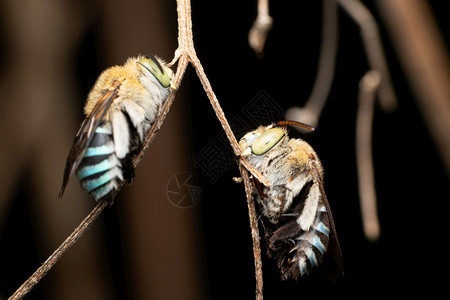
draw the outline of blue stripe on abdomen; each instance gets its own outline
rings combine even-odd
[[[316,235],[308,241],[315,247],[315,248],[319,250],[322,255],[325,253],[326,249],[326,248],[322,242],[322,241],[319,236]]]
[[[328,247],[330,232],[327,210],[323,203],[319,201],[319,204],[313,225],[309,231],[301,233],[296,239],[297,244],[294,249],[297,249],[298,260],[292,259],[297,262],[298,271],[302,277],[303,276],[309,273],[311,269],[315,267],[319,264],[326,252]]]
[[[94,147],[89,147],[86,151],[84,155],[84,157],[90,157],[95,156],[106,155],[114,153],[114,145],[112,141],[108,143],[100,146]]]
[[[82,181],[83,188],[87,191],[90,192],[96,189],[117,177],[121,177],[121,171],[117,168],[113,168],[96,178],[88,180]]]
[[[118,189],[119,183],[123,178],[121,162],[117,158],[115,152],[115,147],[112,135],[111,123],[105,123],[96,128],[90,144],[85,153],[77,171],[77,175],[84,189],[92,195],[96,201],[98,201],[112,192]]]
[[[85,166],[80,169],[77,173],[79,180],[81,180],[87,177],[106,171],[116,166],[118,162],[116,158],[112,155],[98,164]]]
[[[313,228],[318,231],[326,235],[327,236],[329,236],[329,228],[324,225],[323,222],[319,222],[318,224],[314,224]]]

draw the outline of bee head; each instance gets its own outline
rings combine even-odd
[[[169,88],[176,89],[172,81],[172,75],[173,73],[171,69],[167,67],[156,58],[148,54],[146,57],[137,61],[137,63],[141,65],[153,75],[161,85],[165,88]]]
[[[284,140],[287,135],[287,125],[296,126],[303,128],[308,131],[314,131],[314,128],[306,124],[300,122],[294,121],[280,121],[280,122],[266,126],[267,127],[262,126],[257,129],[246,134],[241,138],[239,144],[242,151],[241,156],[248,156],[252,154],[259,156],[263,155],[273,148],[277,145]]]
[[[259,156],[263,155],[273,148],[282,141],[286,137],[287,133],[285,127],[280,127],[272,125],[265,127],[261,127],[244,135],[241,139],[239,143],[242,151],[241,156],[248,156],[252,154]]]

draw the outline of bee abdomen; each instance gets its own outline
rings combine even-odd
[[[308,231],[301,233],[296,239],[296,245],[290,252],[296,252],[295,256],[291,260],[291,264],[296,264],[299,272],[301,276],[306,275],[315,267],[319,264],[328,247],[329,242],[330,226],[325,206],[320,202],[312,228]]]
[[[121,161],[116,156],[114,143],[112,135],[112,130],[109,123],[105,123],[97,127],[90,143],[77,170],[77,175],[84,189],[97,201],[101,199],[105,199],[108,201],[112,201],[114,195],[120,185],[120,182],[124,180],[123,170]]]
[[[327,250],[329,242],[330,232],[330,223],[327,210],[322,201],[320,199],[313,224],[308,231],[303,231],[296,221],[292,221],[284,225],[274,232],[270,240],[269,246],[278,261],[278,267],[281,269],[282,279],[286,280],[290,278],[294,279],[309,274],[311,270],[318,266]]]

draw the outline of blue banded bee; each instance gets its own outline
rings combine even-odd
[[[172,80],[172,72],[161,59],[150,56],[139,56],[128,59],[123,66],[114,66],[106,70],[100,75],[88,96],[84,111],[86,116],[76,136],[68,156],[64,172],[62,186],[58,197],[62,197],[70,176],[75,172],[83,187],[96,201],[105,200],[112,204],[115,194],[123,181],[131,183],[134,176],[133,158],[140,150],[146,134],[157,117],[160,108],[168,96],[170,89],[175,89]]]
[[[341,253],[331,212],[323,187],[323,170],[320,160],[311,146],[303,140],[287,137],[287,125],[296,125],[310,131],[315,130],[306,124],[290,121],[282,121],[278,123],[261,127],[244,135],[239,142],[243,157],[267,178],[271,186],[265,187],[254,178],[255,196],[260,208],[267,244],[268,255],[275,259],[280,270],[282,280],[295,279],[308,274],[323,261],[324,255],[328,252],[333,257],[324,269],[328,269],[330,279],[337,279],[343,275],[343,269],[341,259]]]

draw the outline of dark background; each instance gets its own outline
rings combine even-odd
[[[355,152],[355,131],[358,85],[360,79],[369,68],[362,43],[359,28],[343,11],[339,10],[339,44],[335,77],[319,126],[313,134],[302,135],[290,129],[291,136],[304,138],[313,146],[321,159],[325,170],[325,187],[332,210],[343,255],[345,279],[335,285],[329,282],[317,272],[296,282],[280,282],[278,269],[263,255],[264,299],[284,299],[289,297],[318,298],[383,296],[389,294],[442,293],[445,289],[444,280],[449,261],[446,248],[449,190],[448,177],[385,28],[372,1],[364,1],[380,23],[380,31],[398,103],[397,110],[387,114],[376,106],[373,127],[373,152],[381,234],[379,242],[371,243],[365,239],[360,215]],[[270,5],[274,26],[269,35],[262,58],[257,58],[247,42],[247,34],[256,15],[256,1],[193,1],[192,6],[194,41],[198,56],[226,115],[232,125],[239,121],[246,122],[249,131],[254,129],[253,120],[245,108],[262,98],[276,102],[281,110],[303,105],[310,93],[316,76],[321,30],[321,1],[300,2],[272,1]],[[190,169],[200,179],[202,191],[201,200],[197,205],[182,212],[195,216],[194,228],[199,258],[196,262],[199,272],[191,275],[201,282],[199,298],[224,299],[252,299],[254,295],[254,270],[251,237],[243,185],[234,183],[232,178],[240,175],[230,147],[224,142],[221,127],[193,70],[190,66],[182,82],[182,99],[177,95],[174,106],[182,104],[181,122],[188,140],[186,152]],[[33,213],[26,204],[34,199],[28,176],[23,176],[16,189],[8,215],[1,221],[0,252],[2,263],[0,269],[0,296],[8,296],[47,256],[35,251]],[[123,258],[127,245],[123,245],[123,221],[118,221],[123,198],[119,195],[116,204],[106,210],[99,222],[105,230],[101,247],[104,252],[104,271],[110,282],[111,298],[122,299],[140,294],[132,288],[132,277]],[[83,101],[98,74],[107,65],[102,54],[110,50],[102,44],[101,27],[95,17],[102,12],[98,8],[90,20],[73,56],[80,100],[76,114],[80,121]],[[199,164],[212,142],[224,156],[209,176]],[[443,1],[429,1],[444,38],[448,44],[448,23]],[[29,295],[28,299],[45,299],[49,288],[45,282]],[[169,5],[168,25],[174,33],[176,29],[175,2]],[[8,41],[2,39],[1,47],[6,50]],[[158,160],[172,160],[163,155]],[[57,161],[60,166],[62,172],[64,161]],[[66,153],[68,144],[60,150]],[[267,119],[265,124],[278,120]],[[170,52],[164,59],[171,60]],[[65,256],[70,256],[76,245]],[[7,59],[1,58],[3,66]]]

